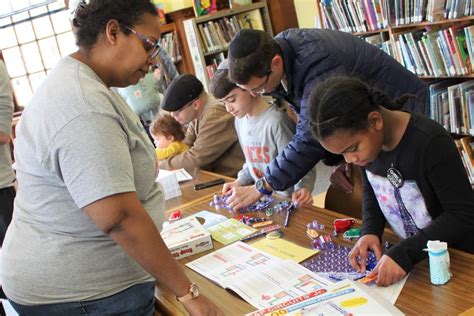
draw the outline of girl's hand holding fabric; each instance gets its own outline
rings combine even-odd
[[[352,249],[348,256],[349,261],[354,269],[362,273],[366,272],[366,264],[367,252],[370,250],[374,251],[377,261],[382,257],[382,250],[379,237],[375,235],[365,235],[360,238]]]

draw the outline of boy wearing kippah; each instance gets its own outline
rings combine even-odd
[[[421,80],[381,50],[357,37],[343,32],[318,29],[289,29],[272,38],[269,34],[258,30],[245,29],[236,34],[229,46],[229,79],[254,95],[263,94],[270,94],[276,98],[286,100],[297,113],[298,119],[295,136],[282,152],[269,164],[264,176],[264,186],[266,190],[284,190],[294,185],[321,160],[328,164],[335,164],[341,161],[341,157],[330,154],[314,139],[308,125],[307,110],[307,101],[310,91],[323,80],[335,75],[345,75],[359,78],[372,87],[380,89],[393,98],[409,93],[417,96],[404,109],[425,114],[429,112],[427,85]],[[331,178],[334,185],[349,194],[352,190],[352,185],[343,174],[345,165],[341,164]],[[256,202],[241,196],[238,208]]]
[[[225,104],[226,110],[235,117],[235,124],[238,137],[245,156],[245,162],[237,177],[236,181],[224,184],[222,194],[231,195],[227,202],[231,208],[235,203],[234,196],[248,196],[255,193],[255,186],[262,177],[265,169],[272,159],[278,155],[290,141],[295,132],[295,124],[283,109],[279,108],[273,104],[269,104],[265,99],[258,95],[252,95],[247,91],[238,87],[228,79],[228,71],[225,60],[212,78],[211,93]],[[314,167],[305,177],[294,186],[278,193],[284,196],[293,198],[300,205],[312,205],[313,201],[311,196],[316,176],[316,171]]]

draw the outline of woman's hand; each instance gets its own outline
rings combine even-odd
[[[227,201],[228,206],[234,210],[238,210],[256,202],[263,196],[254,186],[245,186],[243,187],[236,187],[232,188],[231,194]]]
[[[210,316],[223,316],[224,312],[206,297],[200,293],[199,297],[183,302],[182,303],[187,312],[192,316],[199,316],[203,315]]]

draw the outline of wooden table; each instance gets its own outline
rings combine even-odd
[[[209,199],[215,193],[221,193],[222,189],[222,185],[218,185],[207,188],[200,190],[194,190],[194,185],[200,183],[206,182],[220,178],[224,179],[227,183],[235,180],[236,179],[204,170],[200,170],[197,175],[193,180],[184,182],[180,184],[182,195],[178,197],[173,198],[166,201],[165,205],[168,212],[178,209],[184,208],[191,203],[195,203],[198,201]]]
[[[419,263],[411,273],[395,305],[398,309],[407,314],[442,315],[456,315],[474,306],[474,255],[450,249],[452,279],[445,285],[437,286],[430,283],[428,260]],[[223,309],[226,315],[241,315],[255,310],[255,308],[237,296],[223,289],[207,279],[184,266],[188,262],[211,252],[209,251],[180,260],[185,270],[186,274],[200,286],[201,291]],[[331,233],[332,223],[335,218],[344,218],[345,216],[328,210],[312,207],[299,209],[291,216],[289,227],[283,230],[285,239],[306,247],[311,247],[310,240],[306,237],[305,230],[307,223],[315,219],[326,225],[326,233]],[[184,309],[168,291],[158,286],[156,291],[157,305],[163,315],[186,315]],[[204,209],[211,210],[209,203],[213,192],[207,195],[193,192],[197,199],[180,208],[186,216]],[[390,242],[396,242],[397,237],[387,228],[383,237]],[[283,225],[284,214],[273,215],[273,220]],[[340,235],[337,241],[348,246],[352,243],[343,240]],[[212,210],[218,213],[231,217],[230,213],[224,210],[218,211]],[[214,248],[218,249],[223,246],[214,240]],[[183,200],[187,199],[185,192],[189,192],[183,190]],[[360,221],[356,224],[360,227]],[[216,176],[211,174],[205,176]]]

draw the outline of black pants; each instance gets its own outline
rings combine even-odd
[[[8,226],[12,220],[13,206],[14,199],[16,193],[14,187],[8,187],[6,188],[0,189],[0,248],[3,244],[3,242]]]

